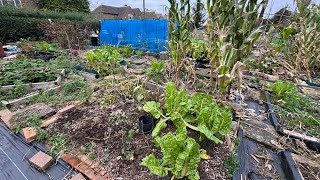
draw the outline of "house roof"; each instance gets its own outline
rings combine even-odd
[[[123,17],[128,16],[126,15],[131,14],[135,16],[139,16],[141,13],[140,9],[138,8],[134,8],[133,10],[130,6],[118,7],[108,6],[104,5],[100,5],[100,6],[96,8],[93,12],[94,13],[99,13],[108,14],[117,15],[122,18]]]

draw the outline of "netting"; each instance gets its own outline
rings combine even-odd
[[[157,53],[162,52],[160,51],[165,51],[168,46],[167,39],[168,41],[168,20],[104,20],[101,27],[100,42],[103,45],[117,45],[120,47],[127,45],[131,45],[135,49]]]

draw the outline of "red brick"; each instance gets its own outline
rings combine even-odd
[[[82,173],[84,174],[90,179],[94,179],[95,178],[97,173],[91,168],[88,166],[88,168]]]
[[[84,162],[90,166],[93,164],[93,161],[88,158],[84,161]]]
[[[107,172],[108,171],[102,170],[101,169],[100,173],[103,177]]]
[[[102,176],[98,175],[94,177],[93,180],[105,180],[108,179]]]
[[[29,159],[30,163],[36,167],[37,168],[43,171],[47,169],[51,164],[53,162],[53,158],[50,156],[40,151],[41,152],[39,152],[31,158]]]
[[[94,170],[98,172],[101,168],[100,167],[100,163],[97,159],[91,166],[91,168],[95,169]]]
[[[23,133],[24,136],[27,142],[29,143],[37,139],[37,132],[36,128],[27,127],[22,129]]]
[[[70,180],[86,180],[82,174],[80,173],[76,174],[78,175],[73,176]]]
[[[76,106],[77,105],[71,105],[67,106],[60,110],[58,112],[59,115],[63,115],[72,111],[75,110]]]
[[[78,160],[77,158],[71,155],[65,154],[63,158],[66,161],[73,167],[76,169],[91,180],[105,180],[106,178],[101,175],[101,174],[97,172],[86,163]],[[84,155],[80,155],[82,157],[88,157]]]
[[[78,156],[82,162],[86,162],[88,160],[88,156],[87,156],[83,154],[82,154]]]
[[[0,119],[5,123],[7,127],[12,128],[12,124],[10,123],[10,119],[11,119],[13,114],[10,110],[6,109],[2,110],[0,112]]]
[[[49,126],[49,125],[54,123],[58,121],[59,117],[60,116],[57,115],[53,116],[43,121],[40,127],[44,128],[45,127]]]
[[[63,158],[63,160],[70,164],[71,166],[77,169],[77,168],[81,162],[81,161],[78,160],[78,159],[71,155],[65,154]]]

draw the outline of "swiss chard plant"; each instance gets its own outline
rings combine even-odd
[[[192,97],[189,97],[186,91],[178,91],[174,83],[171,82],[166,85],[165,96],[164,113],[162,109],[159,102],[155,102],[153,101],[145,103],[144,108],[145,111],[151,113],[156,119],[160,119],[153,131],[152,134],[153,137],[157,137],[163,129],[167,127],[167,122],[172,121],[177,128],[186,127],[201,133],[200,139],[207,138],[217,143],[223,143],[217,136],[221,136],[225,135],[229,133],[231,129],[232,115],[230,108],[226,106],[221,106],[212,100],[211,96],[207,94],[199,93],[194,94]]]
[[[176,178],[180,178],[187,177],[192,180],[196,180],[200,179],[199,173],[197,169],[199,163],[201,159],[200,152],[200,147],[198,143],[193,139],[187,137],[187,131],[185,127],[180,127],[177,131],[176,135],[169,133],[162,137],[158,137],[154,140],[157,147],[161,148],[162,155],[162,159],[157,159],[154,154],[149,155],[143,159],[141,165],[146,167],[153,173],[161,177],[166,177],[170,171],[172,175],[172,179]]]

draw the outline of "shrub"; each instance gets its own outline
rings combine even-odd
[[[39,11],[30,9],[6,7],[0,7],[0,33],[1,31],[0,41],[5,41],[10,42],[19,40],[21,38],[26,38],[30,37],[33,39],[38,39],[45,34],[43,30],[38,25],[49,22],[48,18],[49,19],[54,22],[58,22],[70,24],[74,24],[78,25],[83,28],[88,25],[90,26],[92,30],[100,30],[100,22],[96,20],[92,20],[91,16],[83,13],[70,13],[72,12],[64,13],[60,13],[52,11]]]

